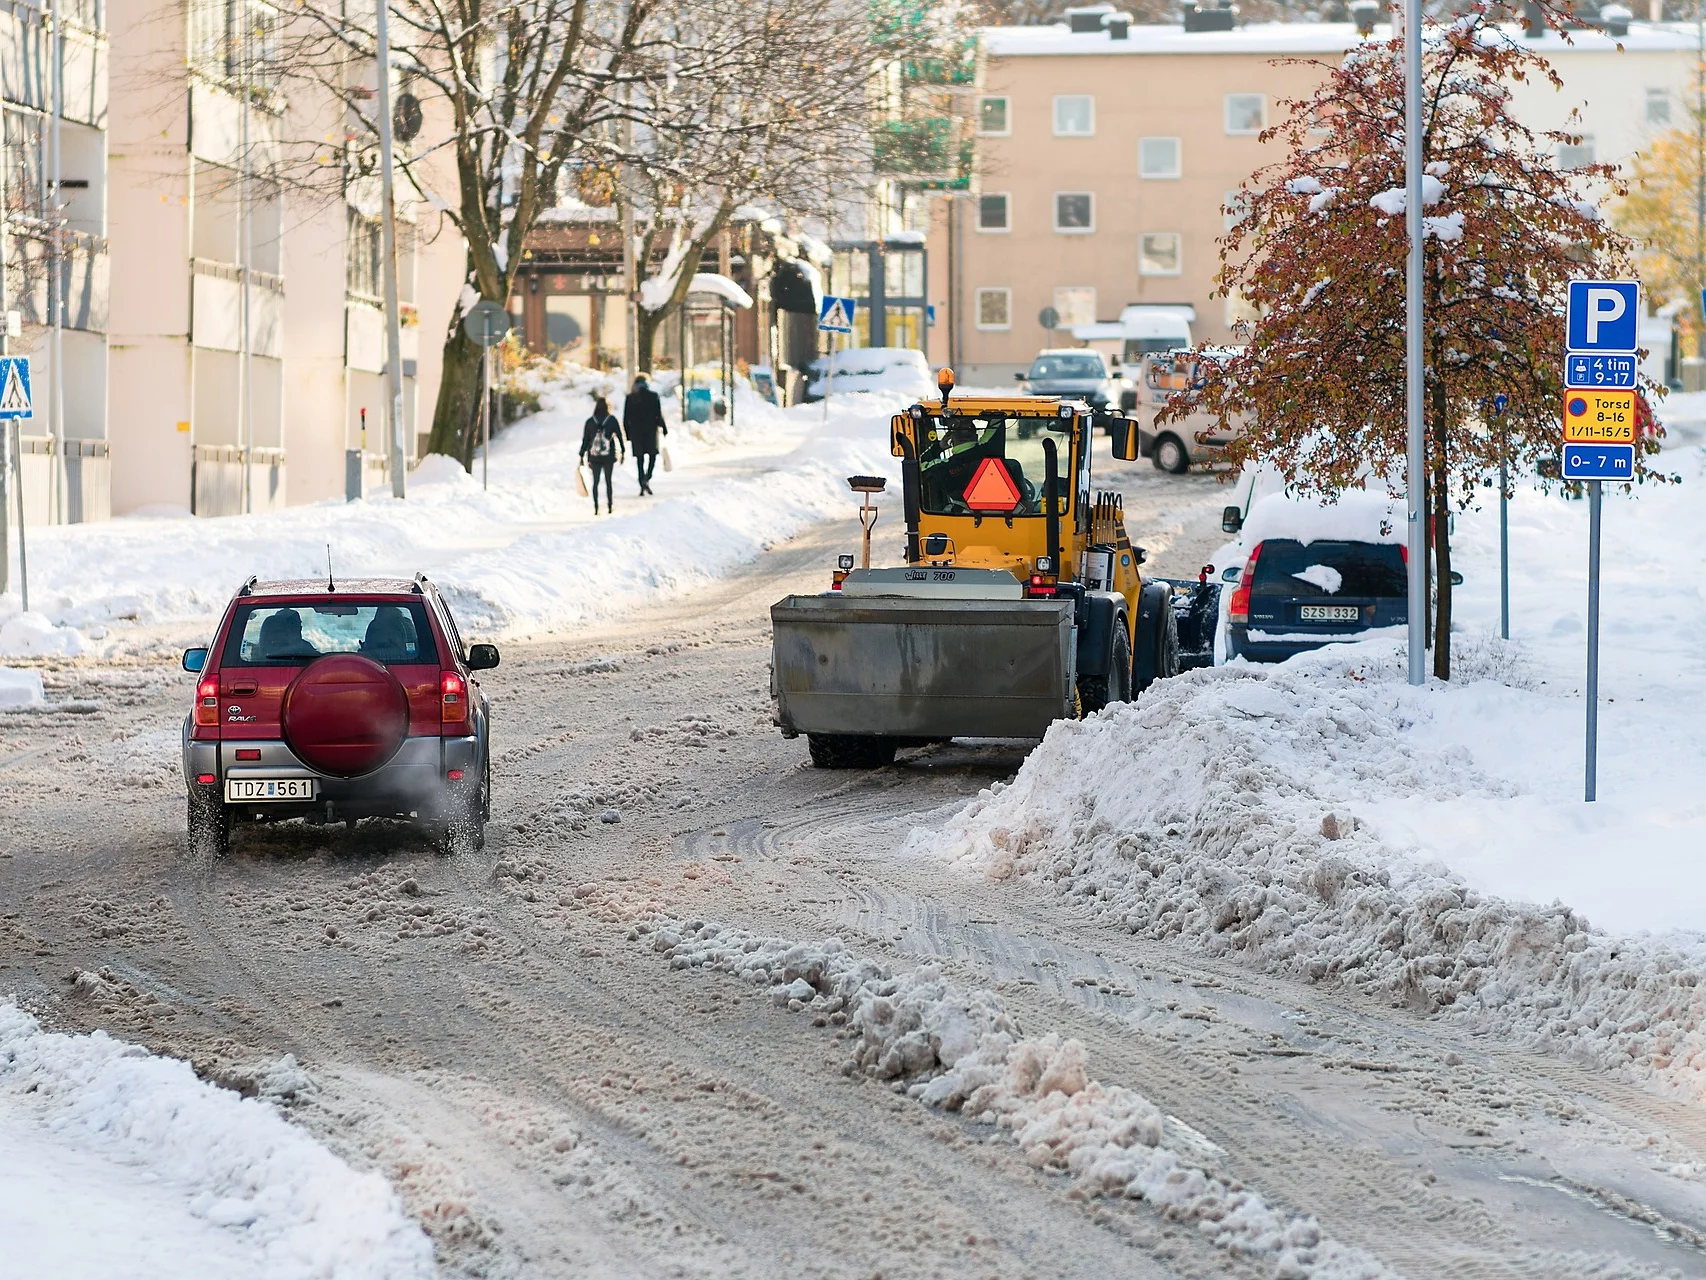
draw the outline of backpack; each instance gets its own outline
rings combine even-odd
[[[615,451],[614,444],[613,417],[595,421],[593,438],[588,448],[588,457],[601,459],[612,456]]]

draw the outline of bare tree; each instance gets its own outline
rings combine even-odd
[[[390,0],[393,69],[420,107],[420,132],[396,159],[404,179],[457,228],[466,243],[467,269],[462,299],[443,338],[443,368],[428,448],[471,462],[478,412],[480,349],[461,331],[460,318],[479,298],[507,306],[526,240],[542,212],[555,202],[560,174],[613,119],[633,63],[667,61],[669,53],[652,21],[660,0]],[[287,75],[307,82],[344,104],[352,141],[377,137],[369,84],[359,69],[375,65],[374,0],[302,0],[285,39]]]

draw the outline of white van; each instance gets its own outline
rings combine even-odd
[[[1142,358],[1137,379],[1140,456],[1150,457],[1156,468],[1174,474],[1184,474],[1192,464],[1217,461],[1223,457],[1225,448],[1239,433],[1242,423],[1235,422],[1230,429],[1224,428],[1216,417],[1206,413],[1193,413],[1180,420],[1158,425],[1155,418],[1174,395],[1199,385],[1199,366],[1204,359],[1213,360],[1218,353],[1233,354],[1232,348],[1211,348],[1204,351],[1176,350],[1149,354]]]
[[[1118,363],[1134,365],[1149,353],[1191,347],[1193,343],[1191,327],[1195,319],[1195,308],[1187,304],[1131,304],[1122,309],[1119,321],[1072,326],[1071,332],[1076,339],[1112,358]]]

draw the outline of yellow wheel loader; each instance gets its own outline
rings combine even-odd
[[[773,606],[772,686],[777,723],[786,736],[807,736],[812,760],[819,767],[873,767],[891,762],[897,749],[960,737],[1037,738],[1058,718],[1087,715],[1132,695],[1179,668],[1179,639],[1170,583],[1145,582],[1139,567],[1145,555],[1127,537],[1120,495],[1092,489],[1091,445],[1094,425],[1106,424],[1117,459],[1138,457],[1137,421],[1121,415],[1095,414],[1081,402],[1053,397],[954,397],[951,370],[939,374],[940,402],[919,402],[891,420],[891,450],[901,463],[905,551],[901,566],[870,568],[871,491],[883,487],[881,478],[854,477],[851,485],[865,494],[863,567],[842,555],[829,592],[789,596]]]

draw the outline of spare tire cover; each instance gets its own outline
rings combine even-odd
[[[332,654],[311,662],[286,689],[281,712],[281,726],[286,742],[302,762],[323,773],[340,777],[355,777],[371,772],[391,759],[407,735],[410,717],[407,695],[394,675],[384,665],[356,654]]]

